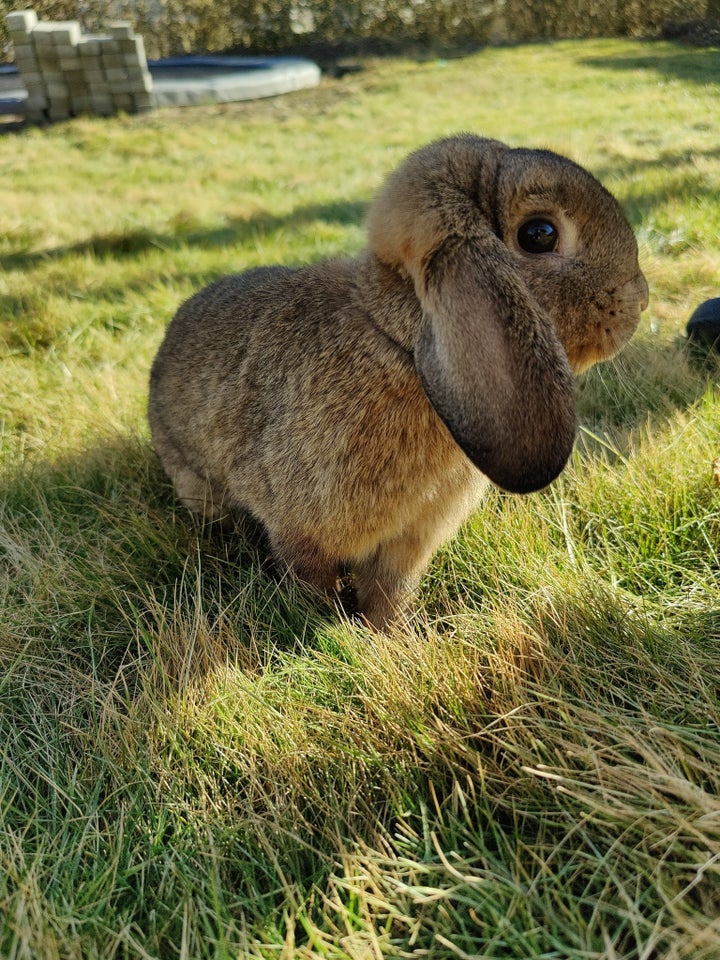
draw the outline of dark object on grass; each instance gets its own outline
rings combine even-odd
[[[713,348],[720,353],[720,296],[708,300],[698,306],[691,316],[687,324],[686,330],[688,338],[695,344],[702,347]]]

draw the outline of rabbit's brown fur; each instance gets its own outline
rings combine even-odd
[[[389,179],[369,212],[369,247],[356,259],[328,261],[297,270],[272,266],[221,279],[185,302],[173,320],[152,369],[149,414],[155,447],[183,502],[197,513],[216,518],[228,510],[248,511],[265,526],[274,556],[303,579],[327,592],[335,587],[340,566],[351,565],[359,609],[369,623],[381,628],[396,617],[403,601],[412,594],[430,557],[478,504],[489,478],[507,489],[523,493],[546,485],[561,471],[571,451],[575,428],[572,373],[614,353],[632,335],[647,298],[647,286],[638,266],[635,239],[616,201],[583,169],[549,151],[513,150],[495,141],[460,134],[416,151]],[[519,228],[531,218],[545,218],[559,228],[557,251],[530,255],[518,245]]]

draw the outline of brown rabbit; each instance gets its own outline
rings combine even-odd
[[[369,246],[358,258],[326,261],[300,269],[269,266],[219,280],[184,303],[170,325],[151,372],[149,415],[154,445],[183,502],[196,513],[216,519],[228,511],[247,511],[264,525],[274,557],[302,579],[328,592],[336,586],[339,568],[350,566],[359,610],[369,624],[381,629],[394,619],[416,587],[432,554],[477,506],[489,480],[509,491],[523,493],[543,488],[561,472],[571,452],[575,430],[573,372],[613,355],[631,336],[647,303],[647,284],[639,268],[635,238],[616,200],[585,170],[553,152],[512,148],[467,133],[441,140],[413,153],[389,178],[369,211]]]

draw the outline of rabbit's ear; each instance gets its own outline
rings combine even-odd
[[[410,269],[424,311],[415,352],[416,367],[428,398],[460,447],[483,473],[499,486],[513,493],[528,493],[546,486],[561,472],[571,452],[575,436],[574,383],[568,359],[548,317],[522,281],[508,249],[490,230],[479,229],[474,237],[457,237],[439,246],[424,264],[415,263]]]

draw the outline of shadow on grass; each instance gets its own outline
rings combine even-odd
[[[631,157],[623,156],[614,151],[607,151],[594,163],[592,172],[600,181],[613,188],[613,184],[624,181],[622,205],[625,213],[634,229],[642,228],[659,211],[663,211],[670,203],[685,197],[693,206],[705,203],[717,207],[720,203],[720,189],[712,177],[702,175],[697,162],[708,161],[716,162],[720,157],[720,148],[703,149],[695,148],[678,151],[661,147],[658,140],[658,149],[654,151],[652,142],[644,143],[645,155],[641,157]],[[662,174],[662,183],[655,189],[649,189],[644,185],[652,181],[654,171]]]
[[[140,253],[153,250],[175,250],[182,246],[212,249],[244,243],[281,230],[300,231],[318,221],[331,224],[354,225],[361,221],[367,206],[363,201],[342,201],[301,206],[282,216],[262,212],[247,218],[232,219],[217,228],[205,229],[192,224],[179,227],[172,233],[161,233],[143,229],[115,233],[97,234],[79,243],[38,251],[17,251],[0,256],[0,269],[23,269],[43,262],[59,260],[69,256],[90,255],[100,259],[119,259],[135,257]]]
[[[619,54],[609,57],[589,57],[580,59],[580,63],[588,66],[619,71],[630,71],[645,70],[657,73],[659,77],[665,78],[669,77],[691,83],[702,85],[714,85],[720,83],[717,65],[718,52],[714,49],[698,49],[675,47],[668,44],[659,49],[655,42],[648,44],[646,52],[627,54]]]
[[[20,250],[0,256],[0,269],[23,271],[69,258],[90,256],[101,262],[136,260],[143,268],[121,285],[106,284],[92,293],[98,306],[96,323],[114,333],[121,333],[126,326],[133,322],[132,309],[128,310],[128,294],[142,295],[146,289],[157,285],[159,276],[166,283],[176,279],[191,289],[199,289],[224,273],[241,272],[246,266],[240,255],[236,263],[208,271],[182,271],[173,261],[171,253],[182,248],[213,250],[243,248],[278,232],[303,233],[319,222],[344,226],[358,224],[362,219],[367,204],[360,201],[340,201],[333,203],[302,206],[283,216],[260,213],[246,219],[233,219],[215,228],[201,228],[192,223],[178,226],[174,232],[160,233],[142,229],[94,235],[79,243],[40,251]],[[0,340],[9,351],[27,354],[50,347],[66,332],[51,314],[48,320],[47,295],[71,299],[78,296],[77,280],[72,269],[60,275],[54,272],[43,280],[36,291],[0,294]],[[74,312],[67,311],[68,324],[73,322]]]
[[[309,619],[323,615],[295,584],[278,580],[260,530],[251,525],[241,532],[199,528],[187,510],[175,500],[172,488],[149,444],[133,439],[118,439],[80,452],[53,463],[38,461],[5,478],[0,486],[0,571],[8,577],[8,609],[17,603],[16,635],[62,656],[68,648],[97,668],[105,657],[110,678],[130,656],[145,664],[158,652],[150,648],[163,630],[190,643],[195,629],[221,625],[224,642],[212,648],[218,664],[209,663],[207,644],[196,665],[208,671],[239,652],[252,650],[258,661],[244,663],[251,671],[265,666],[275,650],[287,651],[310,636]],[[186,670],[188,650],[163,647],[168,662],[156,665],[166,681]],[[96,637],[103,637],[101,650],[94,647]]]

